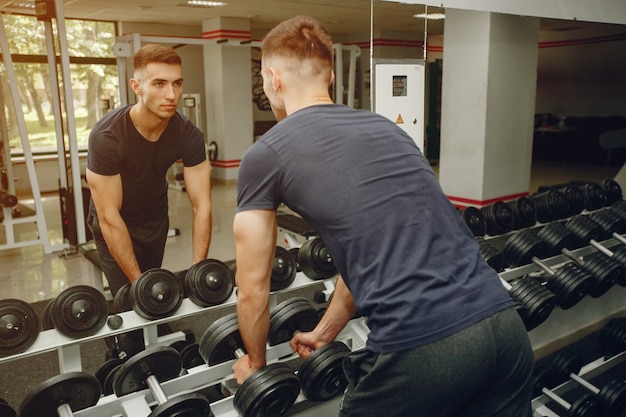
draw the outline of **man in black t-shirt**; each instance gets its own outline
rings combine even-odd
[[[185,188],[192,205],[193,219],[192,237],[193,253],[191,261],[195,263],[207,257],[211,233],[211,197],[210,168],[202,132],[176,110],[182,94],[183,77],[180,57],[172,48],[156,45],[144,45],[133,57],[133,77],[129,83],[137,98],[137,103],[110,112],[95,125],[90,134],[88,160],[86,173],[91,195],[88,223],[93,233],[103,270],[113,295],[126,283],[135,281],[145,270],[161,266],[169,227],[166,174],[169,168],[175,161],[182,160]]]
[[[365,348],[351,353],[342,361],[349,384],[338,411],[341,417],[369,416],[404,417],[531,417],[533,353],[526,330],[496,272],[480,256],[478,242],[448,200],[427,161],[414,142],[402,129],[381,115],[333,103],[327,90],[333,79],[333,47],[330,35],[318,21],[301,15],[277,25],[262,41],[262,74],[265,92],[279,122],[246,152],[240,166],[237,185],[237,211],[234,221],[238,324],[247,353],[233,364],[234,378],[240,383],[266,364],[266,345],[269,325],[270,281],[276,237],[276,210],[282,202],[303,217],[320,234],[339,272],[332,298],[318,325],[310,332],[297,333],[289,343],[303,358],[333,340],[357,311],[366,317],[370,331]]]

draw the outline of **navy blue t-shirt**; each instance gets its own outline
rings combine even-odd
[[[129,223],[140,223],[146,220],[155,219],[167,212],[167,170],[176,161],[182,159],[184,166],[195,166],[206,160],[206,151],[202,132],[189,120],[178,112],[170,119],[165,130],[157,141],[151,142],[145,139],[136,129],[129,115],[132,104],[125,107],[111,111],[98,121],[90,133],[87,166],[94,173],[109,176],[120,174],[123,188],[123,200],[120,212],[125,221]],[[93,200],[90,204],[90,212],[95,214]]]
[[[370,330],[366,347],[375,352],[394,352],[439,340],[512,305],[512,301],[495,271],[489,267],[479,254],[479,244],[443,192],[429,164],[412,139],[397,125],[377,114],[340,105],[319,105],[305,108],[282,120],[253,145],[243,157],[238,178],[238,212],[256,209],[277,209],[282,202],[302,216],[319,233],[352,294],[359,312],[367,316]]]

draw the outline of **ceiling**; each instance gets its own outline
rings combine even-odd
[[[423,5],[380,0],[223,0],[229,4],[221,7],[207,8],[192,7],[183,5],[186,0],[63,0],[65,17],[99,20],[126,21],[147,23],[186,24],[201,26],[202,21],[218,17],[238,17],[251,19],[251,31],[263,34],[281,21],[299,14],[305,14],[315,17],[326,25],[333,35],[343,35],[369,33],[371,26],[371,14],[373,10],[375,36],[381,36],[379,31],[391,32],[402,32],[408,39],[420,39],[425,31],[431,36],[443,34],[443,20],[429,20],[425,25],[424,18],[414,18],[415,13],[423,13],[427,7]],[[35,0],[0,0],[0,11],[7,13],[19,13],[34,14]],[[557,31],[577,29],[589,24],[582,22],[551,19],[541,19],[541,28],[545,31]],[[428,6],[427,11],[431,13],[444,13],[442,8]]]

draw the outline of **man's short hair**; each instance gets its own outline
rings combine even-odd
[[[181,65],[182,61],[180,57],[173,48],[155,44],[146,44],[139,49],[135,54],[133,58],[133,69],[134,73],[143,70],[149,63],[162,63],[176,65]]]
[[[315,19],[308,16],[298,16],[282,22],[270,31],[263,40],[262,47],[262,56],[266,58],[274,56],[278,56],[294,58],[301,60],[308,59],[314,59],[328,65],[331,69],[333,65],[334,54],[331,35],[325,27]]]

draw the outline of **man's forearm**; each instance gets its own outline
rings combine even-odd
[[[193,257],[193,262],[194,264],[202,260],[207,258],[208,252],[210,245],[212,226],[211,206],[208,207],[202,207],[194,210],[193,215],[192,237]]]
[[[250,297],[246,296],[242,297],[238,293],[237,313],[240,332],[248,354],[250,358],[250,363],[253,368],[258,369],[266,365],[266,342],[268,337],[269,319],[269,298],[259,294],[257,297]]]
[[[124,222],[121,219],[117,222],[108,223],[106,222],[101,222],[100,227],[110,253],[116,261],[119,266],[128,278],[131,283],[141,275],[141,271],[136,258],[128,230]]]
[[[337,335],[345,326],[350,319],[354,316],[356,309],[352,295],[342,278],[338,276],[336,281],[335,290],[324,314],[322,318],[316,327],[315,331],[323,335],[323,339],[329,342],[335,339]]]

